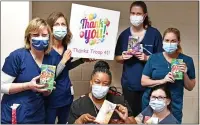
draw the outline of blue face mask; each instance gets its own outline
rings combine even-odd
[[[163,42],[163,47],[164,51],[168,53],[169,54],[170,54],[174,53],[177,49],[177,47],[178,43],[168,43],[164,41]]]
[[[32,37],[32,45],[36,50],[41,51],[45,50],[49,44],[49,37]]]
[[[53,33],[54,37],[58,40],[63,40],[64,36],[65,37],[67,33],[67,27],[65,26],[54,26],[53,29]]]

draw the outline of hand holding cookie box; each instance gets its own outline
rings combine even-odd
[[[51,90],[53,90],[54,86],[54,80],[55,74],[56,66],[51,65],[47,65],[43,64],[41,67],[41,73],[40,80],[40,84],[48,84],[48,87],[47,85],[46,89]]]
[[[171,71],[173,75],[175,80],[183,80],[183,72],[180,71],[179,66],[179,65],[183,63],[183,59],[173,59],[171,63]]]
[[[142,44],[140,44],[139,39],[139,37],[135,36],[129,36],[128,46],[126,54],[129,55],[133,55],[137,52],[144,52],[142,51],[143,49],[142,48]]]

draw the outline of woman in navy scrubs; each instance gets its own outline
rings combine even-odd
[[[41,64],[47,64],[52,65],[50,56],[48,54],[51,48],[51,30],[46,21],[39,18],[34,18],[29,24],[25,32],[25,47],[16,50],[11,53],[5,60],[2,70],[1,75],[2,75],[1,80],[1,90],[4,94],[1,103],[1,124],[12,124],[12,111],[11,106],[19,105],[16,110],[16,119],[18,124],[34,124],[45,123],[45,113],[43,95],[49,95],[50,93],[48,90],[44,89],[45,85],[40,85],[36,83],[39,79],[41,70],[40,69]]]
[[[148,59],[149,55],[154,54],[152,53],[162,52],[162,37],[159,31],[155,28],[151,27],[151,23],[148,16],[146,4],[142,1],[136,1],[131,4],[130,9],[130,21],[132,25],[125,30],[121,33],[118,39],[115,54],[116,58],[115,56],[116,61],[123,64],[123,70],[121,80],[122,87],[123,89],[123,93],[125,98],[128,102],[133,112],[133,116],[137,116],[142,110],[141,105],[142,107],[142,96],[144,91],[144,87],[142,87],[141,82],[142,72],[145,64]],[[142,51],[138,52],[133,55],[127,55],[127,50],[129,38],[129,36],[132,36],[139,37],[139,41],[142,47]],[[137,103],[135,103],[135,100],[137,100]]]
[[[142,81],[142,85],[147,87],[143,96],[143,109],[148,106],[149,102],[148,96],[152,86],[154,86],[162,84],[167,84],[170,90],[172,97],[172,113],[175,117],[181,124],[182,120],[182,116],[183,100],[184,88],[190,91],[194,88],[195,84],[195,70],[193,60],[192,58],[182,53],[182,50],[180,44],[181,39],[180,38],[180,32],[178,29],[174,28],[169,28],[164,32],[163,39],[163,46],[164,52],[162,53],[155,54],[151,56],[145,66],[143,73],[141,83]],[[175,80],[174,77],[171,72],[171,62],[173,58],[178,59],[183,59],[183,63],[181,63],[178,67],[181,72],[183,72],[183,80]]]
[[[56,119],[57,116],[58,118],[58,124],[66,124],[71,104],[72,104],[73,100],[73,87],[70,80],[69,75],[69,70],[74,68],[80,65],[81,64],[83,64],[86,59],[79,59],[73,62],[71,62],[72,58],[71,57],[71,50],[67,50],[67,45],[68,45],[70,41],[72,36],[66,17],[60,12],[54,12],[48,17],[47,21],[51,28],[53,32],[53,48],[51,52],[50,51],[50,55],[54,58],[53,61],[57,66],[57,70],[62,71],[62,72],[57,73],[56,84],[56,88],[48,98],[47,96],[46,103],[46,112],[47,114],[46,119],[46,123],[49,124],[54,124]]]

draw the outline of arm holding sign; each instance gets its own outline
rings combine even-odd
[[[90,62],[97,61],[95,59],[81,58],[79,59],[78,59],[70,63],[70,65],[69,70],[70,70],[77,67],[78,66],[86,62]]]
[[[68,61],[69,61],[71,57],[71,52],[72,54],[71,49],[70,51],[69,49],[65,51],[62,59],[58,65],[56,71],[56,77],[58,77],[65,67],[67,62]],[[78,66],[86,62],[92,62],[97,60],[93,59],[81,58],[79,59],[78,59],[72,62],[70,62],[70,64],[68,68],[70,70],[77,67]]]

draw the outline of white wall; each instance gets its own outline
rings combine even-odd
[[[199,94],[199,104],[198,102],[199,106],[199,114],[200,112],[200,91]],[[196,77],[199,77],[200,79],[200,69],[199,67],[199,71],[198,69],[199,75]],[[199,44],[198,48],[199,46],[199,53],[200,51],[200,41],[198,42]],[[200,122],[200,114],[199,116],[199,124]],[[199,81],[197,81],[197,84],[199,84]],[[199,8],[200,6],[200,1],[199,3]],[[199,33],[199,38],[200,36],[200,31]],[[199,12],[199,16],[200,18],[200,14]],[[200,21],[199,19],[199,23],[200,25]],[[200,30],[200,26],[199,24],[199,28]],[[200,56],[199,54],[199,58],[200,60]],[[200,64],[199,62],[199,66],[200,67]],[[200,61],[199,59],[198,62]],[[200,9],[199,10],[200,12]]]
[[[30,17],[32,17],[32,15],[31,2],[27,1],[16,1],[18,2],[10,1],[2,1],[1,4],[1,69],[3,65],[5,60],[5,59],[10,53],[11,52],[16,49],[24,46],[24,36],[25,30],[28,24]]]
[[[2,1],[1,4],[1,68],[2,68],[5,61],[5,59],[10,53],[18,48],[23,47],[24,45],[24,38],[25,30],[32,16],[32,2],[26,1],[20,1],[16,2],[12,1]],[[1,98],[3,94],[1,92]]]

